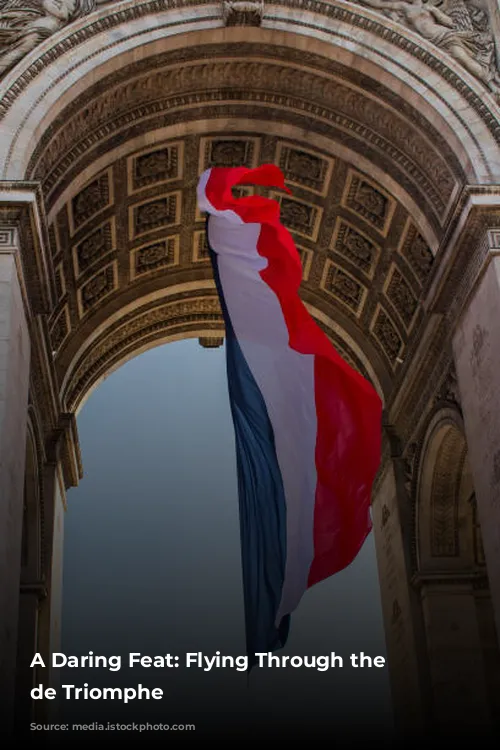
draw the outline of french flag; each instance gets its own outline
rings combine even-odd
[[[286,190],[283,174],[276,166],[267,164],[257,168],[212,168],[204,172],[198,184],[198,207],[207,214],[207,240],[225,322],[228,386],[236,443],[247,652],[251,666],[256,663],[255,654],[271,652],[286,645],[290,617],[308,588],[345,568],[354,560],[371,529],[370,504],[372,485],[380,463],[382,402],[373,387],[343,360],[301,302],[298,292],[302,277],[301,261],[291,236],[280,222],[279,202],[259,196],[234,198],[232,188],[242,184],[272,186]]]

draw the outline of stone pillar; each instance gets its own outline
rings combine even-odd
[[[493,723],[500,728],[500,644],[497,637],[489,587],[484,584],[476,584],[475,595],[477,619],[483,654],[485,682],[489,698],[490,711]]]
[[[64,517],[66,505],[60,466],[54,454],[58,452],[55,446],[54,451],[48,458],[44,471],[44,485],[46,501],[46,519],[47,537],[45,578],[47,595],[40,604],[38,632],[38,648],[46,666],[37,668],[36,675],[36,683],[56,689],[58,698],[54,700],[36,701],[34,708],[36,721],[57,722],[59,718],[58,713],[60,706],[59,682],[60,670],[51,668],[51,653],[61,652],[61,626],[63,570],[63,543]]]
[[[406,494],[402,472],[403,462],[398,458],[393,458],[386,468],[375,496],[372,509],[375,541],[381,591],[383,615],[396,729],[398,734],[412,738],[425,731],[431,722],[428,683],[426,672],[427,665],[422,616],[419,598],[411,583],[410,544],[410,529],[408,516],[411,512],[411,506]]]
[[[38,650],[38,625],[40,604],[46,595],[46,589],[42,575],[41,564],[43,558],[42,541],[42,533],[43,489],[40,474],[39,457],[33,435],[28,435],[26,455],[24,508],[21,579],[18,629],[16,680],[15,725],[16,733],[29,732],[30,723],[33,719],[33,710],[35,703],[30,695],[35,683],[36,667],[31,667],[33,656]]]
[[[34,686],[34,670],[30,666],[37,649],[39,601],[40,593],[36,585],[22,585],[21,589],[18,628],[18,642],[16,672],[16,686],[15,725],[17,733],[28,731],[32,720],[33,702],[31,698],[31,691]]]
[[[15,670],[20,579],[25,460],[30,357],[30,342],[18,271],[19,256],[18,237],[16,229],[2,227],[0,231],[0,706],[8,722],[12,720],[15,689]],[[9,732],[11,725],[2,726],[2,732]]]
[[[486,235],[488,250],[484,268],[466,305],[456,328],[453,340],[453,348],[469,454],[469,460],[473,476],[479,519],[482,531],[484,551],[496,624],[497,634],[500,634],[500,256],[500,230],[489,230]]]
[[[431,575],[418,577],[426,629],[426,638],[429,658],[433,705],[434,728],[455,734],[478,727],[487,732],[491,722],[491,715],[480,631],[477,614],[473,575]]]

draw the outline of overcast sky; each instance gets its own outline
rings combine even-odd
[[[183,654],[190,652],[244,654],[244,628],[234,443],[227,391],[224,349],[205,350],[193,339],[161,346],[137,357],[112,374],[92,395],[77,417],[85,474],[79,487],[69,491],[65,536],[63,653],[129,654]],[[321,726],[347,728],[359,726],[361,715],[366,729],[380,730],[392,724],[387,668],[356,670],[346,665],[342,670],[272,669],[254,671],[248,684],[246,675],[226,668],[206,673],[194,669],[160,670],[63,670],[63,682],[80,685],[87,681],[90,686],[133,686],[140,683],[165,690],[164,701],[123,707],[115,702],[63,702],[66,715],[88,721],[126,719],[167,722],[196,722],[198,730],[278,728],[285,722],[304,729]],[[338,654],[346,658],[357,652],[386,656],[373,539],[371,535],[352,567],[308,591],[293,618],[289,641],[282,654]]]

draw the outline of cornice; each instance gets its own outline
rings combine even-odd
[[[29,294],[29,309],[33,315],[42,314],[50,314],[54,303],[54,281],[50,256],[48,231],[42,190],[39,182],[20,182],[0,181],[0,226],[15,228],[19,235],[19,246]]]

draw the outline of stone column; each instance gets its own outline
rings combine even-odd
[[[374,533],[381,591],[382,605],[396,729],[400,735],[412,738],[426,731],[432,720],[431,715],[430,696],[422,613],[418,595],[411,583],[410,540],[410,521],[411,507],[404,484],[404,465],[401,458],[393,457],[387,465],[375,496],[372,508]]]
[[[487,252],[485,263],[461,316],[453,338],[453,348],[469,454],[483,538],[484,551],[496,624],[497,634],[500,634],[500,230],[491,230],[486,233]]]
[[[433,705],[433,720],[435,729],[450,731],[454,737],[456,733],[478,727],[485,731],[490,727],[491,717],[481,638],[478,622],[474,586],[474,575],[452,575],[429,574],[419,577],[418,583],[421,588],[421,597],[426,627],[426,637],[429,659]]]
[[[16,733],[28,733],[33,716],[34,702],[30,694],[35,684],[36,667],[31,667],[33,656],[38,650],[38,627],[40,606],[46,596],[46,588],[42,574],[41,565],[43,557],[42,540],[42,531],[44,496],[39,463],[40,456],[37,452],[35,441],[29,434],[26,454],[23,541],[17,651],[16,682],[15,725]]]
[[[27,416],[30,358],[30,342],[19,277],[19,251],[17,231],[13,228],[0,227],[0,705],[4,716],[10,721],[12,717],[15,691],[15,669],[21,562],[22,528]],[[3,725],[2,732],[10,731],[10,725]]]
[[[58,443],[51,446],[48,442],[49,453],[43,477],[46,501],[46,531],[47,535],[45,581],[47,595],[40,604],[39,613],[37,646],[46,666],[36,668],[36,683],[48,687],[56,689],[58,697],[54,700],[44,700],[36,701],[34,707],[35,719],[42,722],[57,723],[60,718],[59,713],[61,702],[59,689],[60,670],[51,668],[51,653],[61,652],[61,630],[63,567],[62,561],[63,547],[64,518],[66,506],[60,464],[57,457]]]
[[[29,730],[29,726],[32,719],[33,702],[31,698],[31,691],[34,686],[34,670],[30,666],[34,655],[37,651],[38,621],[39,600],[42,593],[36,585],[25,585],[21,586],[19,611],[17,661],[16,669],[15,724],[16,732],[25,732]]]
[[[492,719],[496,726],[500,726],[500,644],[496,632],[489,588],[486,584],[477,582],[475,589],[475,597],[478,628],[482,646],[483,655],[485,683],[489,698],[490,711]]]

